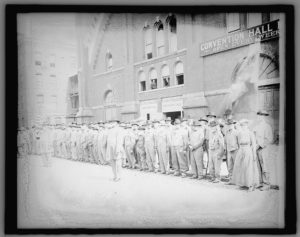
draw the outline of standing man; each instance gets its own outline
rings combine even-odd
[[[107,135],[107,145],[106,156],[108,161],[109,159],[112,169],[114,178],[112,179],[115,181],[119,181],[120,179],[120,174],[122,162],[120,151],[122,142],[118,139],[119,128],[118,125],[119,121],[117,120],[111,120],[109,125],[109,129]]]
[[[188,168],[188,171],[185,173],[190,173],[191,169],[190,155],[190,151],[188,149],[188,142],[191,131],[191,127],[188,124],[188,120],[185,118],[183,118],[180,126],[183,133],[183,134],[185,141],[185,148],[184,146],[183,151],[184,159],[186,160]]]
[[[136,141],[136,137],[131,128],[131,124],[129,122],[126,127],[124,139],[124,145],[126,157],[128,163],[128,167],[134,169],[136,164],[136,160],[134,154],[135,145]]]
[[[262,179],[263,187],[259,190],[268,190],[270,187],[270,170],[271,166],[269,158],[269,155],[270,145],[273,141],[273,134],[272,127],[266,121],[266,117],[269,116],[268,112],[264,110],[262,110],[257,112],[258,120],[259,123],[253,128],[253,131],[255,135],[256,141],[256,149],[257,157],[259,162],[259,166]]]
[[[104,128],[104,124],[103,122],[99,122],[98,125],[97,139],[97,143],[98,159],[99,164],[103,165],[106,164],[105,156],[107,155],[105,154],[106,148],[106,140]]]
[[[147,169],[146,157],[145,144],[145,133],[144,135],[145,128],[144,126],[140,126],[138,129],[138,135],[136,145],[136,150],[139,166],[140,170],[143,171]]]
[[[203,179],[203,167],[204,169],[203,162],[203,154],[204,154],[203,150],[203,146],[205,138],[205,131],[200,122],[196,120],[193,124],[192,129],[190,136],[189,143],[189,148],[191,152],[191,166],[193,177],[192,175],[193,180],[198,178],[199,180]]]
[[[226,149],[227,159],[227,165],[228,173],[229,183],[231,182],[232,172],[233,174],[233,169],[237,152],[238,152],[239,147],[238,142],[238,134],[234,127],[234,122],[232,119],[228,119],[226,123],[227,127],[226,129],[225,140]]]
[[[152,127],[152,122],[148,121],[147,122],[145,130],[145,144],[146,158],[148,169],[151,172],[156,172],[158,167],[157,168],[157,163],[155,149],[155,135],[154,130]]]
[[[157,131],[155,138],[155,147],[157,147],[159,162],[160,172],[163,174],[168,174],[170,173],[169,154],[171,142],[170,132],[169,131],[166,127],[165,120],[161,120],[159,129]]]
[[[218,125],[216,121],[211,121],[209,125],[210,125],[210,129],[209,144],[210,167],[210,172],[212,176],[212,177],[211,181],[215,183],[219,182],[220,180],[220,173],[222,161],[222,159],[224,152],[224,139],[223,137],[218,130]]]
[[[171,133],[173,128],[172,121],[171,117],[167,117],[166,120],[166,128],[169,129],[170,134]],[[170,146],[169,155],[169,161],[171,170],[173,170],[172,157],[172,151]]]
[[[182,177],[186,177],[186,173],[188,170],[188,163],[187,158],[185,155],[185,148],[187,147],[188,143],[186,132],[184,128],[180,127],[180,121],[179,119],[175,119],[174,123],[174,127],[172,131],[170,136],[170,140],[172,152],[172,160],[174,171],[175,169],[174,175],[177,176],[181,175]]]

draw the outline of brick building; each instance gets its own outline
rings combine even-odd
[[[112,118],[127,120],[138,118],[151,119],[169,116],[173,119],[180,116],[198,118],[211,111],[220,116],[229,111],[235,114],[237,118],[246,117],[253,118],[258,108],[264,108],[271,112],[272,121],[277,131],[279,115],[279,88],[280,82],[279,59],[279,38],[280,14],[264,13],[230,13],[200,14],[196,15],[171,13],[161,14],[110,14],[76,14],[76,25],[78,37],[79,73],[70,79],[70,83],[76,76],[76,95],[69,93],[75,106],[72,119],[80,121],[89,121],[108,120]]]

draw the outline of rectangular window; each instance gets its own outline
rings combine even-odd
[[[158,50],[158,56],[160,56],[164,55],[164,53],[165,47],[163,46],[161,46],[157,48]]]
[[[147,120],[150,120],[150,115],[151,114],[147,113]]]
[[[50,77],[56,77],[56,75],[55,74],[51,74]]]
[[[55,68],[55,63],[50,63],[50,67],[53,68]]]
[[[77,109],[79,106],[78,107],[79,103],[79,96],[77,95],[75,96],[71,96],[71,105],[72,109]]]
[[[146,46],[146,57],[147,59],[151,59],[153,57],[152,52],[152,43],[147,45]]]
[[[141,81],[140,84],[140,91],[146,91],[146,82],[145,81]]]
[[[270,13],[262,13],[262,23],[265,23],[270,21]]]
[[[232,32],[240,29],[240,14],[238,13],[228,13],[227,16],[227,28],[228,32]]]
[[[42,64],[42,62],[38,60],[36,61],[35,62],[36,67],[37,66],[41,66]]]
[[[164,77],[163,80],[163,87],[169,87],[170,85],[170,77]]]
[[[156,38],[157,36],[157,55],[160,56],[164,54],[164,31],[162,30],[158,30],[157,33]]]
[[[184,75],[182,74],[180,75],[176,75],[177,85],[181,85],[184,84]]]
[[[157,79],[151,79],[151,89],[157,89]]]

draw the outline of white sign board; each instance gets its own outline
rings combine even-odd
[[[183,100],[182,97],[170,97],[172,98],[168,98],[162,99],[162,111],[163,113],[177,111],[182,111],[183,104]]]

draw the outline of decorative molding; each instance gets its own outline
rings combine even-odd
[[[150,90],[142,91],[137,92],[140,94],[141,94],[154,92],[164,90],[169,90],[179,88],[184,87],[184,84],[180,85],[176,85],[168,87],[159,88]]]
[[[113,74],[123,70],[125,69],[125,67],[122,67],[112,70],[100,73],[99,73],[92,75],[93,78],[98,77],[104,76],[109,74]]]
[[[218,95],[227,94],[229,93],[229,89],[221,89],[217,90],[205,91],[204,94],[206,96],[214,96]]]

